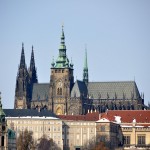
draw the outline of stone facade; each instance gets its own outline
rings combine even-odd
[[[111,122],[115,122],[119,125],[121,129],[123,146],[125,150],[129,149],[133,150],[134,149],[141,149],[145,150],[146,149],[150,149],[150,111],[148,110],[141,110],[127,111],[123,110],[121,111],[117,110],[119,111],[108,111],[108,113],[101,114],[102,118],[106,118]],[[121,136],[120,137],[121,139]]]
[[[37,109],[37,108],[50,110],[56,114],[60,115],[61,114],[85,114],[89,111],[94,110],[101,112],[105,112],[107,110],[140,110],[145,108],[144,101],[144,93],[139,94],[138,88],[135,81],[130,81],[108,82],[91,82],[89,81],[87,57],[87,50],[85,50],[85,55],[83,71],[83,77],[82,82],[78,80],[74,81],[74,66],[71,59],[69,62],[66,52],[65,37],[63,27],[62,30],[61,40],[58,57],[55,62],[54,59],[51,64],[51,69],[50,82],[45,84],[41,83],[38,83],[36,70],[34,57],[33,46],[32,49],[30,65],[29,69],[26,68],[24,49],[24,45],[22,45],[22,49],[20,63],[19,67],[16,81],[15,100],[14,108],[17,109]]]
[[[104,113],[100,114],[97,112],[90,112],[85,115],[59,115],[58,118],[53,114],[46,110],[39,112],[36,110],[24,110],[26,109],[18,110],[4,110],[9,128],[15,131],[17,136],[18,136],[20,132],[26,129],[33,131],[33,135],[36,141],[40,138],[45,134],[50,138],[52,138],[58,145],[61,149],[68,150],[82,150],[83,146],[94,138],[98,144],[101,141],[105,142],[108,147],[113,150],[118,148],[125,149],[146,149],[150,148],[150,117],[149,119],[150,114],[150,110],[118,110],[108,111]],[[21,116],[16,117],[18,113]]]
[[[108,119],[104,118],[100,119],[96,122],[96,128],[97,142],[98,142],[102,141],[107,143],[111,149],[114,149],[118,147],[123,145],[123,134],[122,136],[120,125],[117,124],[117,123],[109,121]]]
[[[31,57],[30,66],[28,70],[25,61],[24,45],[22,42],[22,50],[21,55],[20,64],[18,68],[18,71],[16,81],[15,98],[14,104],[14,108],[17,109],[26,109],[31,107],[31,102],[32,94],[33,84],[38,82],[37,79],[35,64],[34,59],[33,47],[32,45],[32,50]]]
[[[44,135],[45,135],[49,138],[48,139],[52,138],[57,145],[62,149],[63,149],[62,134],[62,121],[60,119],[49,117],[33,117],[29,116],[31,117],[7,117],[8,127],[12,129],[16,132],[16,137],[18,137],[20,132],[24,131],[26,129],[33,132],[33,137],[36,142],[38,142],[38,138],[39,139]]]
[[[64,120],[63,123],[63,134],[62,132],[64,139],[63,137],[64,144],[63,142],[64,146],[64,150],[76,150],[74,149],[79,148],[81,149],[84,144],[89,141],[93,138],[95,138],[96,134],[96,123],[93,121],[86,121],[80,120],[82,121],[70,120]]]

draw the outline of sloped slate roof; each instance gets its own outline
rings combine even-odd
[[[43,100],[48,100],[49,92],[49,83],[42,83],[38,84],[40,83],[35,83],[33,86],[32,97],[32,101],[35,101],[40,100],[38,101]]]
[[[77,80],[74,85],[71,92],[71,97],[80,97],[81,95],[82,94],[87,95],[88,92],[89,98],[97,99],[101,98],[102,99],[115,99],[116,96],[116,99],[123,99],[124,96],[124,99],[131,99],[132,95],[134,98],[134,99],[138,99],[140,96],[136,83],[133,81],[128,81],[110,82],[89,82],[88,84],[88,88],[87,90],[86,84],[82,81]],[[44,100],[48,100],[49,94],[49,83],[35,83],[33,86],[32,97],[32,101],[35,101],[40,100],[38,101]]]
[[[41,110],[40,112],[36,109],[3,109],[6,115],[6,117],[27,117],[28,116],[41,117],[45,116],[46,117],[54,117],[58,118],[55,114],[48,110]]]
[[[85,82],[77,80],[74,85],[71,92],[71,97],[80,97],[81,94],[87,95],[87,88],[85,84]]]
[[[113,98],[117,97],[117,99],[123,99],[123,94],[126,100],[127,99],[131,99],[133,93],[134,97],[134,99],[136,99],[140,97],[139,92],[137,88],[136,83],[133,81],[125,81],[123,82],[89,82],[88,85],[88,91],[89,97],[96,99],[100,99],[98,98],[101,97],[101,99],[115,99]]]

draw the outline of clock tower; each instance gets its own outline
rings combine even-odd
[[[72,62],[70,63],[68,58],[67,57],[66,53],[65,38],[64,34],[63,25],[62,28],[61,43],[60,45],[58,58],[57,59],[55,63],[53,58],[53,60],[51,68],[50,84],[49,99],[49,109],[55,113],[59,115],[67,113],[68,109],[67,110],[68,101],[70,100],[70,96],[71,90],[73,86],[74,82],[73,70],[73,66]]]

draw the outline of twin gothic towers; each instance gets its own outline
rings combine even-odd
[[[33,108],[48,109],[56,113],[57,114],[63,114],[68,113],[70,105],[73,105],[70,103],[71,91],[72,89],[74,84],[73,67],[73,63],[68,60],[66,53],[65,39],[64,32],[63,28],[62,26],[61,44],[60,42],[59,54],[57,59],[55,63],[53,59],[53,62],[51,64],[51,68],[50,83],[42,84],[43,83],[38,83],[37,74],[35,64],[33,46],[32,47],[32,51],[31,55],[30,66],[28,70],[25,61],[24,46],[22,43],[22,47],[21,58],[16,81],[15,100],[14,108],[17,109],[31,109]],[[89,80],[87,79],[88,73],[88,69],[89,68],[85,69],[85,73],[84,78],[85,76],[85,82]],[[70,113],[73,113],[71,109],[70,107]],[[81,113],[79,109],[77,113]],[[82,104],[79,101],[80,105]],[[81,105],[80,108],[81,110]]]
[[[30,104],[32,96],[32,92],[33,84],[38,82],[36,69],[35,65],[34,54],[33,47],[32,45],[32,50],[30,64],[30,68],[29,66],[28,70],[25,62],[24,45],[22,42],[22,50],[21,55],[20,64],[18,68],[18,71],[16,81],[15,98],[15,104],[14,106],[16,109],[21,108],[21,109],[26,108],[30,108]]]
[[[66,53],[65,37],[63,27],[62,30],[61,40],[58,57],[56,61],[51,63],[51,68],[50,83],[38,83],[37,74],[35,64],[33,46],[32,47],[30,65],[28,70],[25,61],[24,46],[22,43],[22,49],[20,63],[16,80],[15,98],[14,109],[47,109],[57,114],[86,114],[89,110],[93,110],[103,112],[108,109],[143,109],[144,103],[144,99],[139,93],[138,89],[134,81],[110,82],[89,82],[88,76],[87,53],[85,50],[85,55],[83,71],[83,80],[81,81],[78,80],[74,82],[73,67],[73,63],[68,60]]]

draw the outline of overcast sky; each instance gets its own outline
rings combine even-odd
[[[89,0],[41,0],[1,0],[0,3],[0,90],[2,93],[2,100],[3,108],[14,108],[14,102],[16,78],[20,59],[22,42],[24,43],[26,63],[29,68],[32,44],[34,46],[35,58],[39,83],[49,83],[50,79],[50,69],[53,56],[55,60],[58,55],[58,50],[60,43],[61,27],[64,23],[65,41],[66,41],[67,53],[68,58],[73,60],[74,66],[74,74],[75,80],[77,79],[82,80],[83,66],[84,62],[85,44],[87,45],[89,76],[89,81],[131,81],[135,80],[139,89],[139,93],[144,92],[145,98],[145,104],[147,104],[150,99],[150,20],[150,0]]]

